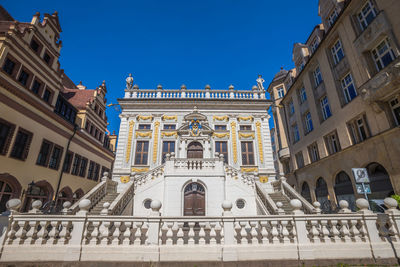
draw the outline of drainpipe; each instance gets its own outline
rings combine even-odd
[[[79,128],[80,127],[76,124],[74,124],[74,129],[73,133],[70,137],[68,141],[67,146],[65,152],[64,160],[62,165],[61,168],[60,172],[57,186],[54,199],[51,207],[50,212],[55,212],[57,200],[58,200],[58,195],[62,178],[63,176],[63,169],[65,161],[65,158],[68,152],[70,145],[71,142],[76,133],[76,132]]]

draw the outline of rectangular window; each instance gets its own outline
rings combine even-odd
[[[36,53],[40,51],[39,50],[40,46],[38,42],[37,42],[33,39],[32,38],[30,45],[31,49],[35,51]]]
[[[297,153],[296,154],[295,156],[296,158],[297,167],[300,168],[304,167],[304,161],[303,154],[301,151]]]
[[[95,162],[91,161],[90,160],[88,171],[87,178],[91,180],[93,180],[94,176]]]
[[[54,146],[50,159],[49,164],[49,168],[53,169],[58,170],[60,162],[62,155],[63,148],[62,148],[58,146]]]
[[[175,130],[176,129],[176,125],[172,124],[165,124],[164,126],[164,130]]]
[[[254,157],[253,142],[241,142],[242,161],[242,165],[254,165]]]
[[[376,10],[371,1],[367,1],[367,2],[363,7],[359,13],[357,15],[358,20],[360,24],[361,30],[365,30],[372,21],[373,21],[377,14]]]
[[[308,149],[310,160],[311,162],[315,162],[319,160],[320,159],[319,154],[318,147],[317,143],[314,143],[308,147]]]
[[[71,164],[72,164],[73,154],[72,152],[68,151],[65,157],[63,167],[63,172],[68,173],[70,172]]]
[[[50,101],[51,95],[51,91],[50,91],[46,89],[44,92],[43,97],[43,99],[44,101],[49,103]]]
[[[40,151],[39,152],[36,164],[42,166],[47,166],[50,154],[53,145],[54,144],[46,140],[43,140]]]
[[[332,55],[335,65],[339,63],[344,57],[344,54],[342,45],[340,40],[336,40],[338,41],[331,47],[331,51]]]
[[[352,141],[353,145],[364,141],[365,140],[370,137],[370,133],[365,114],[360,116],[354,119],[347,124],[348,128]]]
[[[216,125],[214,126],[216,131],[225,131],[227,129],[226,125]]]
[[[307,98],[305,87],[302,87],[299,91],[300,103],[302,103],[306,102]]]
[[[334,154],[340,151],[341,149],[341,148],[338,136],[336,131],[333,132],[329,134],[324,137],[325,141],[325,144],[329,154],[330,155]]]
[[[311,52],[314,53],[317,49],[319,45],[319,41],[318,38],[315,38],[311,44]]]
[[[135,165],[147,165],[149,148],[149,142],[147,141],[137,141],[136,147],[135,160]]]
[[[139,128],[140,130],[143,129],[147,129],[145,130],[151,129],[151,125],[149,124],[139,124]]]
[[[323,79],[319,66],[314,70],[313,75],[316,88],[317,87],[323,82]]]
[[[51,63],[51,56],[46,52],[45,51],[43,58],[43,59],[47,64],[48,65],[52,64]]]
[[[19,129],[16,136],[12,150],[10,156],[11,157],[19,159],[24,160],[27,158],[29,151],[30,144],[32,139],[32,133],[22,129]]]
[[[97,164],[96,163],[95,168],[93,180],[96,181],[100,180],[99,179],[99,176],[100,166],[101,165]]]
[[[324,121],[325,120],[327,119],[332,115],[330,107],[327,96],[325,96],[320,100],[321,108]]]
[[[12,75],[16,64],[15,63],[15,62],[8,58],[7,57],[3,66],[3,69],[7,74]]]
[[[73,162],[71,174],[76,175],[78,175],[79,171],[79,169],[81,161],[81,156],[80,156],[76,154],[75,155]]]
[[[295,111],[293,100],[290,100],[289,105],[289,114],[292,115],[296,112]]]
[[[357,94],[353,80],[352,76],[349,72],[341,81],[341,84],[345,98],[346,103],[348,103],[352,101],[357,95]]]
[[[26,71],[22,70],[18,78],[18,80],[22,85],[26,86],[27,84],[28,78],[29,80],[29,75]]]
[[[86,176],[86,172],[88,160],[89,159],[85,158],[82,157],[80,166],[79,175],[79,176],[84,177]]]
[[[311,115],[310,111],[309,113],[308,111],[304,117],[306,129],[307,134],[308,133],[312,131],[313,131],[313,124]]]
[[[224,161],[227,165],[228,163],[228,153],[227,142],[225,141],[216,141],[215,144],[215,152],[217,152],[224,155]]]
[[[338,14],[336,8],[331,12],[331,13],[328,18],[328,22],[329,26],[332,26],[336,21],[338,17]]]
[[[173,141],[165,141],[163,142],[162,155],[162,163],[165,163],[166,156],[168,153],[171,154],[171,152],[175,152],[175,142]]]
[[[252,126],[250,125],[240,125],[240,130],[243,131],[251,131],[252,130]]]
[[[376,48],[372,50],[372,55],[378,71],[382,70],[383,69],[391,63],[395,58],[394,52],[393,51],[390,45],[389,40],[387,37],[386,39],[381,42]]]
[[[6,155],[8,151],[8,150],[15,127],[14,125],[7,122],[3,120],[0,120],[0,155]]]
[[[33,84],[31,89],[33,93],[38,94],[39,94],[40,89],[41,87],[41,83],[36,80],[34,80]]]
[[[400,104],[398,98],[396,98],[391,101],[390,100],[390,105],[395,121],[396,125],[400,125]]]
[[[293,143],[295,143],[299,141],[300,140],[300,136],[299,131],[297,124],[293,124],[295,125],[292,125],[292,133]]]
[[[278,96],[278,98],[280,98],[284,97],[284,89],[282,85],[281,88],[280,86],[277,90]]]

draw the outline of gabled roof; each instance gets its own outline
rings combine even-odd
[[[97,90],[92,90],[84,89],[86,90],[64,88],[62,91],[63,96],[74,106],[79,109],[85,109],[88,103],[90,103],[94,100],[95,96],[95,91]]]
[[[0,6],[0,21],[15,21],[15,20],[7,11],[1,4]]]

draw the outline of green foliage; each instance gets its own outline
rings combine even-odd
[[[397,202],[399,206],[400,204],[400,195],[392,195],[391,198],[395,199]]]

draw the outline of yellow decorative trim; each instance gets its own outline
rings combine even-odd
[[[139,137],[147,137],[151,138],[152,136],[152,132],[150,131],[146,132],[136,132],[136,139],[139,135]]]
[[[229,139],[230,133],[229,132],[223,133],[215,133],[214,131],[213,135],[214,137],[221,138],[228,137]]]
[[[175,136],[176,139],[178,136],[178,135],[177,131],[172,131],[174,132],[162,132],[161,135],[163,137],[170,137]]]
[[[151,115],[147,116],[141,115],[139,115],[136,117],[137,121],[144,120],[153,120],[153,116]]]
[[[169,116],[167,115],[163,115],[162,118],[163,121],[168,120],[175,120],[175,123],[178,119],[177,115],[173,115]]]
[[[240,121],[253,121],[254,120],[253,116],[249,116],[247,117],[238,117],[237,120]]]
[[[248,168],[242,167],[241,170],[243,172],[258,172],[258,168],[256,167]]]
[[[140,168],[132,167],[131,170],[131,172],[141,173],[142,172],[148,172],[149,170],[149,168]]]
[[[121,176],[120,179],[121,182],[124,183],[128,183],[130,180],[130,176]]]
[[[262,142],[261,127],[261,123],[262,122],[258,121],[257,120],[256,125],[257,139],[259,151],[259,155],[261,163],[263,163],[264,159],[263,150]]]
[[[133,129],[134,123],[133,121],[130,121],[129,124],[128,138],[127,142],[126,153],[126,163],[128,163],[130,159],[131,150],[132,142]]]
[[[158,121],[154,123],[155,127],[154,131],[153,148],[153,163],[156,163],[157,159],[158,148],[158,144],[159,130],[160,122]]]
[[[233,156],[234,163],[237,163],[237,143],[236,128],[236,124],[235,122],[231,122],[231,130],[232,136]]]
[[[213,120],[216,121],[214,120],[223,121],[228,121],[229,119],[230,118],[226,115],[224,116],[213,116]]]
[[[249,137],[254,138],[254,133],[245,133],[239,132],[239,138],[251,138]]]
[[[269,177],[267,176],[260,176],[259,179],[260,182],[263,183],[267,183],[269,179]]]

